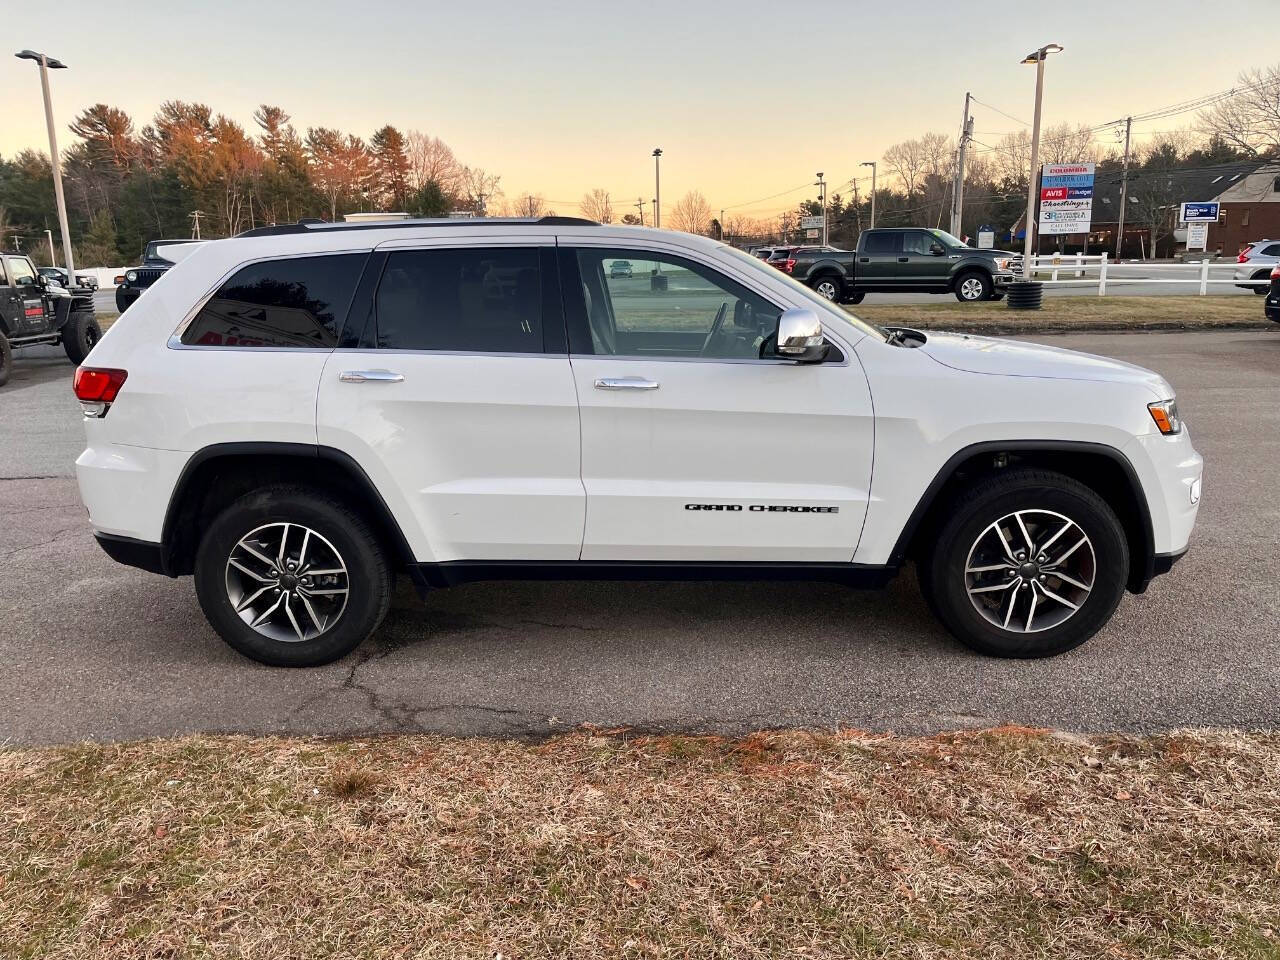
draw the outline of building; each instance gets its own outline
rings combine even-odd
[[[1251,172],[1222,182],[1223,190],[1212,198],[1220,203],[1218,223],[1209,224],[1208,247],[1210,252],[1218,251],[1225,256],[1232,256],[1256,240],[1280,238],[1280,162],[1273,161],[1259,166]]]

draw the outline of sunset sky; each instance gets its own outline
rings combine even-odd
[[[433,133],[451,145],[461,161],[500,174],[505,194],[540,193],[558,213],[574,213],[584,191],[603,186],[619,208],[653,196],[652,148],[662,146],[664,209],[690,188],[700,189],[713,207],[752,216],[771,215],[815,192],[807,186],[821,169],[836,192],[891,143],[932,130],[957,134],[966,91],[1021,121],[1031,120],[1035,70],[1018,63],[1027,52],[1051,41],[1066,47],[1048,62],[1044,121],[1097,124],[1229,88],[1241,70],[1280,62],[1275,36],[1277,0],[1233,0],[1226,16],[1203,2],[1075,2],[1070,4],[773,2],[555,2],[332,2],[84,3],[73,0],[4,19],[11,53],[27,46],[63,59],[71,68],[51,74],[61,143],[74,142],[66,126],[76,111],[97,101],[124,108],[141,128],[164,98],[201,101],[252,129],[251,112],[263,101],[284,107],[297,127],[330,126],[367,137],[382,123]],[[7,157],[27,146],[48,150],[38,80],[32,64],[9,57],[4,62],[5,109],[0,127],[0,153]],[[976,106],[976,138],[991,144],[1020,124],[985,106]],[[1190,124],[1189,113],[1134,128],[1140,135]]]

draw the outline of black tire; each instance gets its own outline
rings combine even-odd
[[[851,304],[860,304],[864,299],[866,295],[864,291],[854,291],[846,295],[843,302]]]
[[[844,296],[843,281],[838,275],[829,273],[820,275],[812,280],[810,285],[816,294],[833,303],[841,302]]]
[[[957,276],[954,286],[954,293],[957,300],[963,303],[985,301],[991,299],[993,291],[993,283],[989,274],[982,270],[969,270]],[[977,281],[976,285],[970,281]]]
[[[1266,296],[1269,292],[1269,287],[1265,286],[1255,286],[1250,287],[1255,295]],[[1268,280],[1270,276],[1270,271],[1259,271],[1250,279],[1257,280]]]
[[[278,485],[251,492],[225,508],[208,528],[198,547],[195,564],[195,584],[200,605],[211,625],[230,646],[246,656],[268,665],[297,667],[322,665],[349,654],[379,626],[389,608],[394,580],[383,549],[364,518],[327,494],[302,486]],[[298,524],[311,529],[333,547],[347,570],[348,596],[332,624],[325,623],[318,635],[303,640],[287,641],[262,634],[238,615],[228,592],[228,562],[241,539],[262,526],[281,523]]]
[[[3,386],[8,380],[10,376],[12,368],[12,350],[7,338],[3,333],[0,333],[0,386]]]
[[[1085,642],[1108,622],[1122,598],[1128,578],[1129,552],[1124,530],[1114,512],[1092,489],[1065,475],[1043,470],[1015,468],[975,484],[946,506],[948,519],[937,533],[931,555],[921,557],[917,566],[919,581],[931,609],[958,640],[980,653],[1007,658],[1033,658],[1059,655]],[[1006,629],[978,611],[978,604],[998,601],[970,599],[966,571],[971,551],[987,529],[1015,511],[1051,511],[1074,522],[1087,537],[1092,551],[1092,588],[1078,603],[1078,609],[1063,621],[1032,632]],[[1002,598],[1012,596],[1010,604],[1018,604],[1019,622],[1030,598],[1048,587],[1066,594],[1064,583],[1048,572],[1047,579],[1014,590],[1031,588],[1029,594],[988,593],[988,597],[1000,597],[998,609],[1007,611]],[[1063,605],[1043,600],[1050,617],[1067,613]],[[1040,530],[1029,524],[1033,541],[1042,542]],[[1010,540],[1016,555],[1020,541]],[[982,575],[999,579],[995,572]]]
[[[91,308],[73,308],[66,324],[61,333],[61,341],[65,352],[70,361],[77,365],[82,364],[95,344],[101,339],[102,333]]]

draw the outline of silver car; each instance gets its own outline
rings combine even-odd
[[[1239,265],[1233,275],[1233,279],[1239,281],[1261,281],[1253,284],[1240,284],[1250,288],[1258,295],[1266,295],[1269,290],[1269,280],[1271,268],[1280,262],[1280,240],[1272,240],[1264,239],[1251,244],[1240,253],[1237,260]]]

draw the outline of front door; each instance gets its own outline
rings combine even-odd
[[[594,246],[577,239],[560,253],[574,375],[581,412],[582,476],[587,498],[583,561],[763,562],[849,562],[853,556],[866,512],[873,440],[871,399],[862,370],[836,343],[827,363],[808,365],[759,357],[762,339],[774,331],[782,308],[754,288],[745,267],[733,276],[687,252],[656,252],[652,247]],[[611,265],[619,259],[631,262],[631,276],[616,276]]]
[[[37,281],[37,272],[26,256],[7,256],[5,272],[10,285],[4,292],[7,319],[12,336],[37,335],[47,332],[48,325],[46,321],[44,301],[44,291]]]
[[[947,276],[951,265],[945,253],[945,245],[926,230],[910,230],[903,233],[903,245],[900,275],[903,286],[911,288],[945,288]],[[939,248],[943,250],[939,253],[935,251]]]
[[[580,443],[577,401],[565,343],[563,314],[552,237],[534,243],[489,236],[438,241],[390,241],[374,251],[342,339],[321,374],[317,408],[317,442],[353,456],[383,493],[419,561],[577,560],[581,544],[585,498],[579,472]]]

